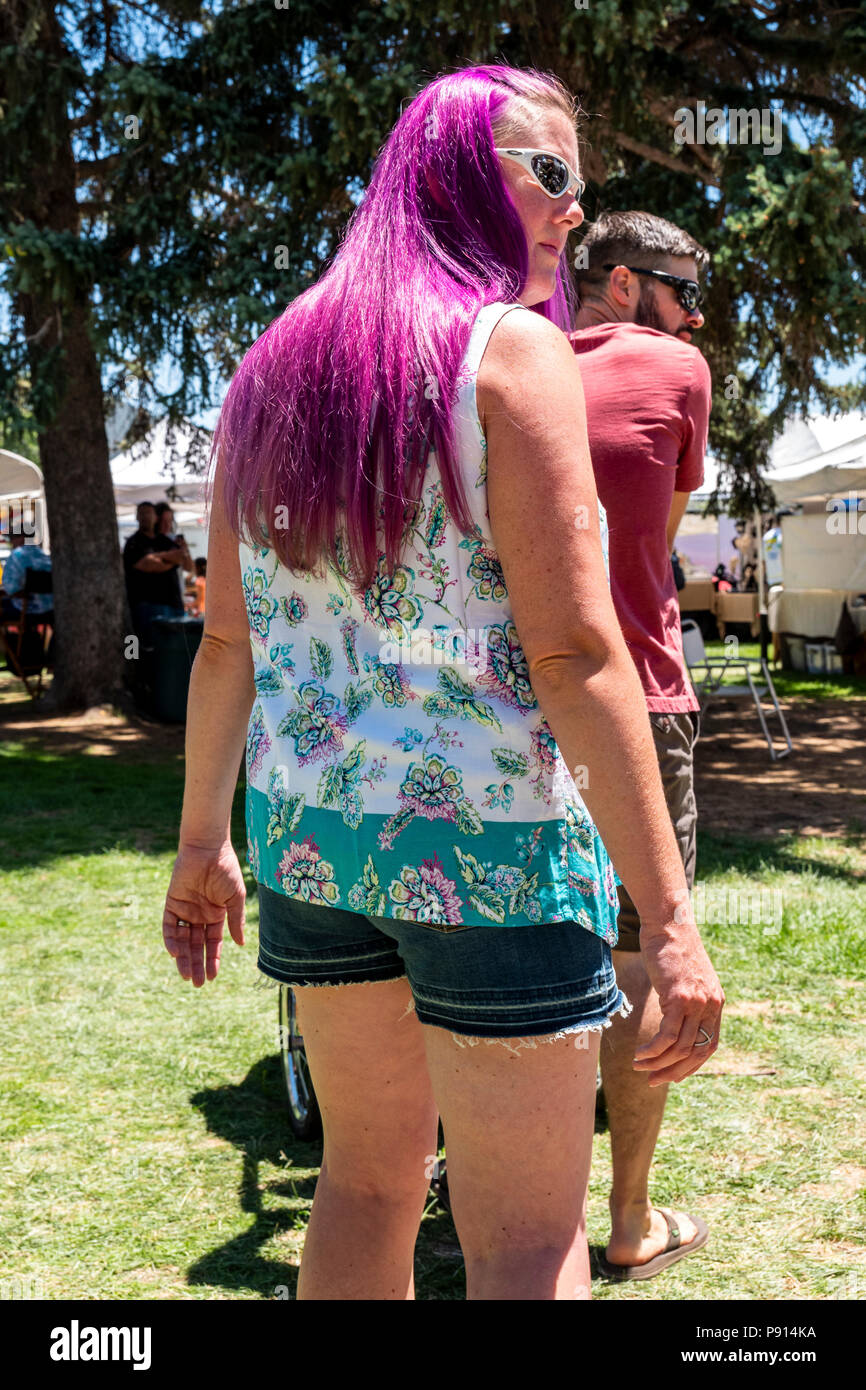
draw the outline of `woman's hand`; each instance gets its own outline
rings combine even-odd
[[[166,949],[175,960],[180,975],[198,988],[218,974],[225,919],[227,915],[230,934],[238,945],[244,945],[244,908],[246,891],[239,860],[229,840],[216,848],[203,848],[181,844],[174,866],[163,913],[163,935]]]
[[[718,1048],[721,1017],[725,996],[715,970],[707,955],[696,926],[691,918],[678,920],[682,915],[678,909],[674,921],[640,928],[641,952],[650,980],[658,995],[663,1016],[657,1035],[635,1053],[635,1069],[650,1073],[649,1086],[680,1080],[698,1070]]]

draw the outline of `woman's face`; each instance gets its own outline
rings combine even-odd
[[[555,200],[546,194],[530,173],[514,160],[499,155],[502,172],[511,197],[521,218],[527,238],[530,270],[519,302],[527,306],[546,301],[554,295],[560,258],[564,252],[569,232],[583,223],[584,215],[575,197],[568,192]],[[579,173],[577,138],[573,126],[563,113],[539,109],[513,139],[495,142],[519,148],[533,148],[556,154],[565,160],[575,172]]]

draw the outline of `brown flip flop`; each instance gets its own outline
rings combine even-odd
[[[611,1264],[601,1253],[597,1258],[598,1271],[602,1276],[611,1281],[639,1280],[651,1278],[669,1266],[695,1252],[706,1244],[709,1234],[708,1225],[699,1217],[690,1217],[697,1230],[693,1239],[685,1245],[680,1244],[681,1237],[679,1228],[667,1211],[657,1208],[664,1217],[668,1227],[668,1240],[665,1249],[644,1264],[628,1265]]]

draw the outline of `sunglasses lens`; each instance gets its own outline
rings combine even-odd
[[[683,285],[680,289],[680,301],[683,308],[688,312],[692,312],[700,305],[702,297],[700,290],[688,285]]]
[[[563,161],[552,155],[538,155],[532,157],[532,168],[535,176],[546,192],[553,196],[559,196],[565,191],[569,182],[569,175],[567,167]]]

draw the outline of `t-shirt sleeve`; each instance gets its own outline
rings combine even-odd
[[[702,485],[704,474],[704,460],[707,446],[709,417],[711,405],[711,379],[708,365],[700,352],[695,350],[691,376],[686,396],[683,414],[683,431],[680,455],[678,461],[675,488],[677,492],[692,492]]]
[[[19,557],[21,547],[10,554],[3,568],[2,579],[2,588],[11,596],[23,587],[23,572]]]
[[[141,535],[134,534],[127,541],[124,547],[123,556],[124,567],[127,573],[132,570],[141,558],[156,548],[147,538]]]

